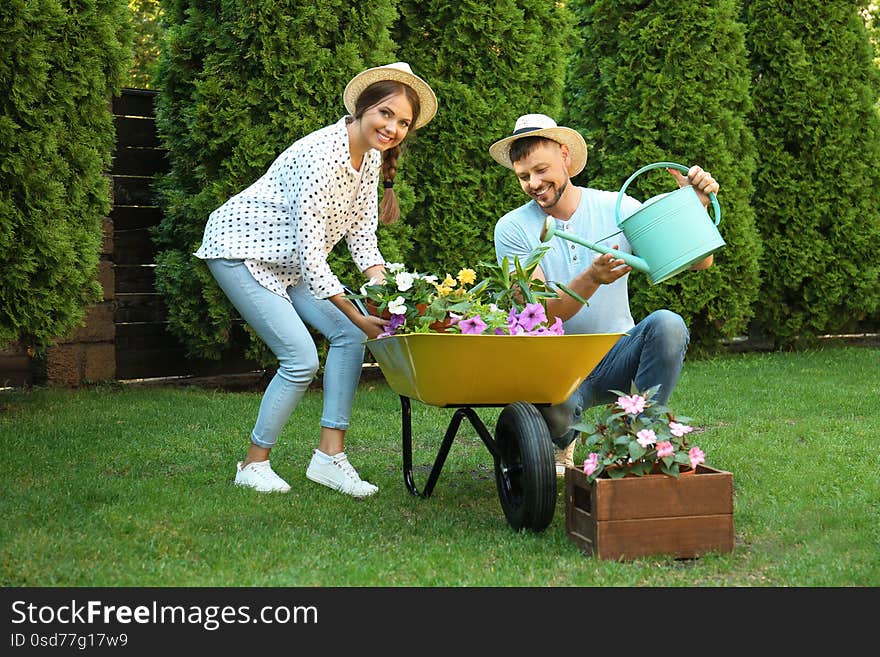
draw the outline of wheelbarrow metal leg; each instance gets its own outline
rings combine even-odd
[[[408,490],[414,495],[421,496],[419,491],[415,484],[412,469],[412,438],[411,415],[411,406],[409,398],[401,395],[400,397],[401,406],[402,428],[402,449],[403,471],[405,484]]]
[[[470,407],[457,408],[450,421],[424,488],[420,493],[414,481],[412,458],[412,437],[411,404],[409,398],[400,395],[402,414],[402,448],[404,481],[407,488],[413,495],[425,498],[430,496],[436,484],[463,419],[467,418],[485,444],[497,462],[498,452],[493,438],[477,413]]]
[[[471,407],[464,407],[458,410],[464,413],[496,462],[499,458],[500,454],[496,442],[483,421]]]

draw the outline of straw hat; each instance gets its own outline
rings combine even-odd
[[[512,135],[498,141],[490,146],[489,153],[497,162],[508,168],[514,169],[509,154],[511,144],[516,140],[526,137],[544,137],[561,144],[567,145],[571,156],[569,171],[569,176],[575,176],[583,170],[587,160],[587,148],[584,138],[577,132],[570,128],[558,126],[552,118],[543,114],[529,114],[518,117]]]
[[[394,80],[405,84],[414,89],[420,100],[420,115],[414,127],[418,128],[428,123],[433,117],[437,110],[437,99],[431,87],[422,79],[414,74],[407,62],[396,62],[391,64],[370,68],[363,71],[350,80],[343,93],[343,99],[346,110],[354,115],[356,103],[360,95],[367,87],[376,82],[386,80]]]

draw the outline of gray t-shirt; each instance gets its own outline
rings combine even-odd
[[[617,226],[615,212],[618,193],[580,187],[581,197],[578,207],[569,220],[556,220],[556,230],[572,232],[588,241],[610,247],[618,243],[620,251],[632,253],[631,245]],[[589,305],[584,307],[563,324],[566,334],[588,334],[626,332],[635,325],[630,310],[626,275],[611,284],[601,285],[589,300]],[[517,255],[522,262],[528,253],[541,244],[540,236],[547,213],[534,201],[508,212],[497,222],[494,233],[495,252],[499,265],[506,254],[511,260]],[[542,259],[540,265],[548,281],[567,284],[590,265],[598,253],[579,244],[555,236],[548,244],[553,247]],[[624,196],[621,205],[621,214],[624,219],[641,207],[641,203],[632,197]]]

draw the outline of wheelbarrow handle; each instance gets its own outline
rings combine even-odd
[[[347,286],[343,285],[343,289],[345,294],[349,299],[364,316],[369,316],[369,313],[366,308],[361,299],[353,297],[355,293]]]

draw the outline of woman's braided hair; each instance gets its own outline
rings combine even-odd
[[[418,94],[409,86],[393,80],[382,80],[369,85],[359,96],[355,105],[355,119],[361,118],[365,111],[377,105],[385,99],[400,92],[405,93],[413,112],[411,126],[417,123],[420,111],[420,104]],[[379,218],[383,224],[392,224],[399,218],[400,213],[397,199],[392,186],[397,173],[397,163],[401,153],[400,144],[383,152],[382,168],[383,188],[383,194],[379,211]]]

